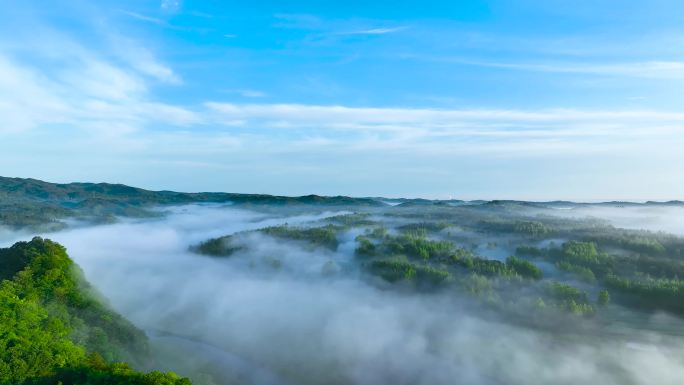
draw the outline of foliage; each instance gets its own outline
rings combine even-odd
[[[0,312],[0,384],[23,383],[27,378],[49,375],[54,369],[78,363],[85,355],[84,349],[76,345],[69,339],[70,329],[59,318],[49,315],[47,310],[38,301],[24,298],[18,292],[21,288],[13,282],[5,281],[0,286],[0,300],[2,304]]]
[[[506,262],[506,266],[522,277],[527,278],[538,280],[543,277],[543,273],[537,266],[530,262],[520,258],[513,256],[507,258]]]
[[[595,276],[602,277],[611,272],[615,266],[615,257],[599,251],[595,243],[591,242],[572,241],[564,242],[561,249],[552,249],[548,250],[548,256],[558,263],[566,263],[566,266],[574,266],[583,267],[592,271]]]
[[[221,237],[209,239],[195,246],[191,247],[191,250],[200,254],[219,257],[227,257],[240,250],[242,247],[232,246],[233,237],[229,235]]]
[[[447,282],[451,279],[451,274],[447,271],[439,269],[426,265],[421,265],[397,258],[371,261],[369,269],[372,273],[381,277],[385,280],[392,283],[400,281],[410,281],[422,286],[435,286],[443,284]]]
[[[281,226],[269,227],[261,230],[263,233],[274,237],[302,241],[306,241],[316,246],[326,247],[333,250],[337,249],[338,243],[335,226],[331,225],[321,227],[305,228],[293,227],[286,225]]]
[[[517,233],[525,234],[537,237],[546,235],[552,232],[552,228],[541,222],[535,221],[519,221],[514,223],[513,227],[513,231]]]
[[[142,373],[133,370],[127,364],[123,363],[107,364],[98,354],[93,354],[84,362],[78,366],[61,368],[55,371],[55,373],[45,377],[29,379],[25,385],[51,385],[55,384],[68,385],[181,385],[191,385],[190,379],[182,378],[171,372],[165,373],[158,372]]]
[[[520,234],[535,238],[539,238],[551,233],[555,230],[548,225],[539,221],[515,220],[513,221],[497,219],[498,220],[483,221],[479,224],[481,228],[488,231],[501,232],[507,232]]]
[[[515,251],[516,255],[524,256],[528,256],[535,257],[542,256],[542,250],[536,247],[526,245],[522,245],[517,247]]]
[[[582,291],[571,285],[558,282],[552,282],[546,285],[547,294],[556,306],[571,313],[579,315],[591,315],[595,313],[595,308],[589,303],[587,293]]]
[[[571,285],[559,282],[554,281],[547,284],[546,288],[548,293],[552,298],[560,300],[572,300],[585,303],[588,302],[588,297],[586,293],[575,287]]]
[[[383,239],[387,237],[388,237],[388,232],[386,228],[382,227],[374,227],[373,229],[367,230],[365,235],[368,237],[376,239]]]
[[[460,285],[467,291],[471,294],[476,296],[480,296],[491,295],[494,289],[494,287],[492,283],[487,277],[479,275],[476,273],[472,273],[460,281]]]
[[[363,236],[359,236],[355,239],[359,244],[354,253],[358,256],[372,256],[376,255],[377,251],[375,244],[367,237]]]
[[[611,275],[606,278],[606,285],[612,289],[614,293],[621,294],[623,300],[636,307],[644,309],[661,309],[680,314],[684,314],[684,281],[677,279],[643,277],[630,279]]]
[[[426,260],[448,256],[454,248],[453,244],[448,241],[440,241],[427,239],[423,234],[406,233],[396,237],[387,239],[383,245],[390,253],[402,255],[406,255],[412,258],[417,258],[422,260]]]
[[[486,259],[469,255],[462,256],[457,254],[451,254],[449,262],[463,268],[464,268],[470,272],[475,273],[479,275],[491,277],[494,276],[511,276],[516,273],[511,268],[501,261]]]
[[[629,233],[618,231],[616,231],[612,234],[593,234],[586,237],[587,240],[595,243],[599,243],[605,246],[611,246],[639,253],[660,255],[665,254],[667,250],[665,247],[657,237],[649,233]]]
[[[591,269],[581,266],[575,265],[569,262],[565,261],[560,261],[555,264],[560,269],[574,274],[582,280],[589,283],[592,283],[596,281],[595,275]]]
[[[370,267],[371,272],[381,277],[385,280],[392,283],[404,280],[412,280],[416,275],[416,270],[414,265],[410,262],[397,259],[386,259],[384,260],[378,260],[371,262]]]
[[[327,218],[327,220],[336,224],[348,227],[373,226],[376,222],[370,219],[369,220],[370,214],[366,213],[355,213],[353,214],[348,214],[338,215]]]
[[[134,362],[144,358],[148,352],[147,341],[143,333],[102,303],[84,279],[80,270],[67,255],[65,249],[59,244],[36,237],[29,242],[20,242],[8,249],[0,249],[0,258],[4,263],[0,288],[0,384],[51,383],[46,379],[73,368],[87,368],[86,353],[92,353],[109,361],[122,360]],[[151,382],[134,382],[130,384],[155,384]],[[88,384],[82,381],[73,383]]]
[[[15,228],[29,228],[37,230],[54,230],[66,226],[62,219],[72,217],[97,223],[110,222],[118,216],[133,217],[153,217],[160,214],[152,208],[159,206],[198,203],[230,203],[246,206],[262,206],[266,205],[289,206],[311,205],[332,206],[359,206],[370,207],[383,205],[379,201],[368,198],[355,198],[340,196],[329,197],[314,195],[291,197],[254,194],[214,193],[184,193],[168,191],[151,191],[119,184],[88,183],[55,184],[32,179],[12,178],[0,177],[0,225]]]
[[[45,204],[39,205],[23,202],[15,202],[0,200],[0,224],[14,229],[18,229],[24,227],[30,227],[38,230],[49,231],[59,230],[67,226],[58,219],[68,216],[70,210],[53,205]]]
[[[448,228],[452,226],[449,222],[421,222],[419,223],[412,223],[397,227],[399,230],[408,234],[421,234],[425,236],[429,233],[434,232],[438,232]]]

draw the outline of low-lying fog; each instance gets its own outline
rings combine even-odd
[[[593,206],[591,207],[581,207],[570,209],[558,209],[553,212],[554,215],[562,217],[582,218],[591,217],[605,219],[609,220],[613,226],[630,229],[640,229],[654,231],[660,231],[680,235],[684,235],[684,207],[678,206],[627,206],[623,207],[605,206]]]
[[[113,307],[149,334],[162,366],[195,378],[198,385],[209,378],[200,373],[213,374],[216,384],[423,384],[428,385],[451,384],[681,384],[684,378],[684,345],[682,340],[634,331],[628,338],[567,337],[507,324],[505,320],[484,319],[461,306],[458,291],[450,290],[429,294],[408,294],[393,290],[383,290],[361,279],[352,267],[353,247],[341,246],[338,252],[303,249],[256,234],[245,237],[251,248],[227,258],[213,258],[189,253],[188,246],[211,237],[283,223],[301,223],[337,213],[282,218],[228,207],[186,206],[174,209],[164,220],[124,221],[118,224],[79,228],[45,236],[64,244],[90,280],[110,301]]]

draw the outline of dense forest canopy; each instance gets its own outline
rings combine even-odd
[[[129,322],[108,308],[85,279],[80,270],[67,255],[64,247],[52,241],[36,237],[28,242],[20,242],[7,249],[0,249],[1,272],[0,299],[0,384],[14,385],[23,384],[103,385],[108,384],[157,385],[182,385],[191,383],[171,373],[154,372],[147,374],[135,371],[124,361],[144,368],[151,359],[146,336]]]

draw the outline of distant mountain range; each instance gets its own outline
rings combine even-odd
[[[360,206],[367,207],[396,206],[400,207],[485,205],[489,207],[508,206],[522,206],[544,208],[591,206],[609,206],[613,207],[655,205],[684,206],[684,202],[680,201],[638,203],[630,202],[580,203],[566,201],[530,202],[513,200],[473,201],[454,200],[400,199],[310,195],[293,197],[258,194],[246,194],[213,192],[187,193],[168,191],[152,191],[120,184],[98,183],[78,183],[58,184],[32,179],[0,177],[0,225],[16,229],[28,227],[46,230],[55,230],[65,226],[64,219],[69,218],[86,220],[90,222],[107,222],[115,220],[116,216],[135,217],[147,217],[159,214],[152,207],[197,203],[230,203],[241,206],[292,206],[307,205],[330,206]]]

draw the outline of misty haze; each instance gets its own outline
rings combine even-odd
[[[32,180],[3,179],[7,201],[32,203],[44,209],[31,215],[41,217],[45,207],[77,200],[84,204],[66,210],[64,217],[29,221],[20,216],[0,234],[5,247],[37,235],[62,244],[104,302],[139,329],[148,346],[135,361],[141,370],[173,371],[199,384],[579,384],[588,382],[607,384],[677,384],[684,374],[684,362],[680,295],[684,234],[680,219],[684,205],[679,202],[636,204],[615,203],[581,204],[565,202],[387,200],[383,198],[305,197],[295,198],[225,194],[154,193],[125,186],[88,184],[56,185]]]

